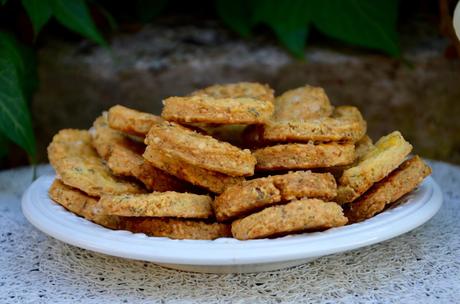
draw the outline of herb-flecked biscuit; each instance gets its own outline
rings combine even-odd
[[[252,98],[263,101],[273,103],[274,97],[274,93],[273,89],[266,85],[254,82],[238,82],[240,83],[222,84],[218,84],[207,87],[203,89],[197,90],[189,94],[192,96],[207,96],[215,98],[236,98],[247,97]]]
[[[329,167],[349,164],[353,162],[355,158],[355,146],[351,143],[346,143],[342,144],[334,142],[329,143],[320,143],[316,144],[310,143],[299,143],[281,144],[258,149],[253,151],[253,155],[257,158],[256,170],[278,170],[301,169],[305,169]]]
[[[210,136],[200,134],[170,121],[165,123],[153,125],[148,134],[145,143],[163,153],[186,163],[210,170],[219,172],[233,176],[253,175],[256,160],[249,150],[242,150],[228,143],[219,141]]]
[[[333,114],[333,108],[330,103],[329,99],[323,88],[306,85],[305,86],[287,91],[275,99],[275,111],[273,119],[276,120],[292,121],[303,120],[321,117],[327,117]]]
[[[261,124],[266,122],[272,115],[274,110],[273,99],[273,90],[266,86],[256,83],[239,83],[235,84],[216,85],[194,92],[189,96],[181,97],[169,97],[163,101],[164,106],[162,113],[162,117],[167,120],[183,123],[205,123],[228,124]]]
[[[150,236],[159,237],[168,237],[172,239],[184,239],[207,240],[211,240],[223,237],[231,237],[231,229],[229,224],[217,223],[205,221],[191,220],[168,218],[146,218],[140,217],[136,218],[128,217],[120,218],[120,229],[124,229],[136,233],[144,233]]]
[[[95,223],[108,228],[117,229],[119,217],[115,216],[106,215],[102,213],[98,203],[98,198],[92,197],[81,191],[75,188],[73,188],[64,184],[59,180],[55,179],[49,190],[49,195],[51,199],[77,215],[85,218]]]
[[[161,170],[154,167],[141,156],[145,149],[145,144],[132,140],[121,133],[109,127],[105,117],[101,116],[94,122],[93,127],[90,131],[92,138],[92,143],[98,153],[107,163],[113,174],[121,176],[134,177],[143,183],[149,190],[160,191],[173,191],[184,192],[191,189],[190,185]]]
[[[376,143],[374,148],[364,155],[357,165],[344,171],[338,182],[338,193],[336,201],[341,204],[351,202],[360,196],[366,191],[375,183],[381,180],[400,165],[405,159],[412,149],[412,145],[403,138],[400,132],[395,131],[379,139]]]
[[[305,142],[312,141],[317,142],[340,141],[347,141],[356,142],[365,135],[367,126],[365,121],[357,108],[352,106],[340,106],[335,108],[331,117],[323,117],[301,120],[290,121],[282,120],[272,120],[267,123],[264,128],[264,132],[263,136],[265,140],[280,142],[287,142],[298,141]]]
[[[425,164],[419,156],[416,156],[408,160],[407,160],[385,178],[371,187],[365,194],[350,204],[345,213],[350,222],[359,222],[372,217],[376,214],[384,210],[385,207],[394,202],[417,187],[425,177],[431,174],[431,168]]]
[[[142,216],[147,217],[169,217],[192,218],[200,218],[204,219],[213,216],[213,211],[211,205],[212,200],[210,196],[206,195],[200,195],[188,193],[181,193],[170,191],[166,192],[156,192],[145,194],[132,194],[110,195],[103,195],[100,199],[99,204],[105,214],[112,215],[134,217]]]
[[[243,240],[272,237],[292,233],[296,233],[306,231],[322,230],[334,227],[344,226],[347,222],[347,218],[343,214],[342,208],[337,204],[333,202],[327,202],[317,199],[302,199],[283,205],[269,207],[259,212],[250,215],[244,218],[237,220],[232,223],[232,233],[235,238]]]
[[[144,158],[154,166],[194,185],[201,187],[215,193],[219,193],[223,192],[225,188],[231,185],[239,184],[245,180],[243,177],[234,177],[222,173],[209,170],[194,166],[170,157],[159,151],[154,147],[148,146],[144,153]]]
[[[328,173],[313,173],[310,171],[298,171],[285,174],[250,180],[238,185],[228,187],[221,195],[216,198],[213,204],[216,217],[219,221],[227,221],[274,204],[298,198],[308,197],[312,198],[333,199],[336,195],[336,183],[334,177]]]
[[[158,123],[160,123],[164,120],[160,117],[149,113],[142,112],[119,105],[115,105],[109,109],[108,114],[108,122],[110,127],[117,130],[133,135],[143,137],[147,134],[152,125]]]
[[[244,97],[236,98],[221,98],[217,99],[207,96],[200,96],[179,97],[169,97],[163,101],[164,106],[161,116],[168,121],[173,121],[183,123],[205,123],[228,124],[262,124],[269,120],[273,113],[274,107],[272,103],[262,101],[251,98]]]
[[[91,136],[87,130],[64,129],[57,133],[48,147],[48,157],[57,174],[64,184],[81,190],[91,196],[100,196],[104,194],[139,193],[145,192],[144,188],[137,184],[114,176],[103,162],[96,152],[91,143]]]

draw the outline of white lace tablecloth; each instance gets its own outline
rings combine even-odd
[[[397,238],[372,246],[345,253],[324,257],[304,265],[279,271],[251,274],[202,274],[182,272],[163,268],[154,264],[111,257],[70,246],[45,235],[30,225],[21,213],[20,204],[21,194],[30,183],[32,175],[30,167],[0,172],[0,303],[148,303],[320,303],[460,303],[460,167],[432,161],[434,177],[443,189],[444,203],[438,214],[423,226]],[[51,173],[50,166],[39,166],[39,174]]]

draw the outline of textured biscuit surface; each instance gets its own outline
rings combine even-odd
[[[162,118],[158,116],[148,113],[142,112],[125,107],[120,105],[117,105],[110,108],[108,112],[108,122],[111,128],[133,135],[143,137],[146,135],[153,124],[162,122]]]
[[[192,92],[191,96],[207,96],[215,98],[234,98],[247,97],[267,102],[273,102],[274,98],[274,91],[268,85],[264,85],[259,83],[249,82],[238,82],[240,83],[226,84],[220,84],[214,85]]]
[[[64,184],[60,181],[55,179],[49,190],[49,194],[50,198],[64,207],[68,210],[95,223],[109,228],[116,229],[118,225],[118,217],[114,216],[106,215],[102,213],[98,203],[98,198],[92,197],[81,191],[75,188],[73,188]]]
[[[156,168],[146,161],[142,156],[145,149],[145,145],[130,139],[119,132],[109,127],[105,117],[98,117],[94,123],[93,127],[90,131],[92,138],[92,143],[98,153],[107,163],[107,165],[115,175],[134,177],[143,183],[149,190],[160,191],[174,191],[183,192],[191,189],[190,185],[161,170]]]
[[[337,204],[333,202],[326,202],[316,199],[304,199],[291,202],[285,205],[275,206],[269,207],[257,213],[252,214],[244,218],[237,220],[232,223],[232,233],[235,238],[243,240],[262,238],[313,230],[322,230],[334,227],[342,226],[347,223],[347,219],[343,214],[342,208]]]
[[[236,177],[194,166],[170,157],[151,146],[148,146],[144,154],[144,158],[154,166],[177,177],[178,178],[187,181],[192,184],[206,189],[215,193],[222,193],[227,186],[238,184],[246,180],[242,177]]]
[[[78,189],[92,196],[100,196],[104,194],[137,193],[143,193],[145,190],[137,184],[116,177],[112,175],[108,167],[104,165],[102,160],[98,155],[92,146],[90,133],[84,130],[64,129],[54,136],[52,141],[48,147],[48,156],[51,164],[64,184]]]
[[[214,214],[211,206],[212,198],[206,195],[200,195],[188,193],[179,193],[170,191],[168,192],[155,192],[147,194],[133,194],[111,195],[103,195],[100,199],[99,204],[105,214],[122,216],[135,217],[141,216],[148,217],[169,217],[192,218],[209,218]]]
[[[273,90],[267,86],[257,83],[244,83],[214,85],[204,89],[193,92],[190,96],[180,97],[172,97],[168,98],[163,101],[164,107],[162,113],[162,117],[168,120],[184,123],[206,123],[229,124],[260,124],[266,122],[272,115],[274,110],[273,99]]]
[[[257,149],[253,153],[257,161],[256,170],[275,170],[298,169],[304,169],[330,167],[349,164],[353,162],[355,157],[354,149],[354,145],[350,143],[341,144],[332,142],[330,143],[320,143],[316,144],[310,143],[297,143],[283,144]]]
[[[256,160],[249,150],[242,150],[228,143],[219,141],[209,136],[200,134],[177,124],[169,122],[153,125],[149,132],[145,142],[149,146],[154,147],[161,152],[174,158],[192,165],[234,176],[253,175]]]
[[[321,117],[326,117],[331,115],[333,111],[333,108],[323,88],[306,85],[306,86],[301,87],[287,91],[275,99],[275,107],[274,120],[283,120],[287,121],[298,120],[303,120]]]
[[[411,151],[412,147],[402,136],[400,132],[396,131],[383,137],[377,141],[374,148],[364,155],[357,165],[344,171],[339,180],[338,187],[338,194],[336,199],[338,203],[343,203],[352,202],[366,191],[375,183],[381,180],[400,165]]]
[[[415,156],[401,164],[398,168],[385,178],[371,187],[366,193],[355,201],[351,203],[345,214],[348,218],[350,222],[359,222],[372,217],[376,214],[384,210],[386,206],[394,202],[417,187],[425,177],[431,174],[431,168],[425,164],[419,156]]]
[[[197,95],[185,97],[169,97],[163,101],[164,107],[161,115],[166,120],[184,123],[193,123],[197,122],[201,123],[236,124],[262,124],[269,120],[273,113],[274,105],[270,102],[261,101],[253,98],[244,97],[234,98],[221,98],[217,99],[206,95],[202,96]]]
[[[357,108],[352,106],[340,106],[335,108],[331,117],[323,117],[301,120],[292,121],[278,120],[271,120],[265,125],[263,137],[267,140],[280,142],[303,141],[325,142],[332,141],[347,141],[356,142],[365,135],[367,126],[365,121]]]
[[[227,221],[271,205],[284,201],[305,197],[331,199],[336,196],[336,183],[334,177],[328,173],[313,173],[310,171],[299,171],[285,174],[250,180],[238,185],[228,187],[221,195],[216,198],[213,204],[216,217],[219,221]]]
[[[169,218],[120,218],[120,229],[124,229],[136,233],[144,233],[150,236],[161,237],[168,237],[174,239],[186,239],[207,240],[211,240],[222,237],[231,237],[231,230],[230,225],[226,224],[203,221],[189,220]]]

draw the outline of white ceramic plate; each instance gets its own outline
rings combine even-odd
[[[300,234],[274,239],[268,239],[241,241],[229,238],[223,238],[212,241],[190,240],[175,240],[159,237],[149,237],[144,234],[136,234],[126,231],[116,231],[104,228],[71,213],[49,199],[47,192],[54,178],[53,176],[44,176],[35,181],[24,194],[22,200],[22,210],[27,219],[41,231],[61,241],[89,250],[119,257],[148,261],[171,268],[191,271],[215,273],[268,271],[298,265],[322,256],[346,251],[381,242],[407,232],[425,223],[438,211],[442,203],[442,194],[439,187],[431,177],[427,178],[417,190],[402,198],[406,202],[384,212],[364,222],[320,232]]]

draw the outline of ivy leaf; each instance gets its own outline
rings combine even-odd
[[[101,45],[106,45],[106,42],[97,29],[92,19],[88,8],[84,0],[49,0],[51,3],[53,14],[58,21],[63,25],[89,39]]]
[[[21,89],[24,94],[27,101],[30,101],[33,94],[36,90],[38,86],[38,81],[36,55],[33,50],[17,42],[15,38],[11,34],[4,32],[0,32],[0,48],[3,49],[3,54],[8,54],[8,58],[12,61],[17,73]]]
[[[22,4],[27,12],[28,15],[32,23],[34,31],[36,37],[44,25],[48,22],[52,15],[52,9],[47,0],[22,0]]]
[[[148,0],[138,0],[136,4],[136,7],[137,15],[142,23],[146,23],[150,22],[156,17],[165,9],[167,4],[168,4],[168,0],[158,0],[154,1]]]
[[[314,0],[310,2],[311,10],[315,12],[311,16],[314,25],[323,33],[334,38],[353,44],[383,51],[392,56],[398,56],[400,52],[399,45],[397,39],[396,25],[398,6],[398,0]]]
[[[271,27],[283,45],[297,57],[303,58],[306,41],[308,34],[308,29],[310,16],[310,12],[307,1],[300,0],[280,1],[271,0],[267,1],[258,0],[260,1],[254,1],[254,14],[253,19],[255,24],[259,23],[263,23]]]
[[[251,1],[239,0],[216,0],[216,9],[218,14],[224,23],[228,26],[234,31],[244,37],[249,37],[251,33],[251,29],[252,25],[251,20],[251,9],[250,7]]]
[[[0,52],[0,132],[12,141],[21,146],[34,160],[36,153],[35,138],[33,132],[31,119],[24,96],[22,93],[17,70],[14,65],[14,61],[8,53],[2,49]]]

